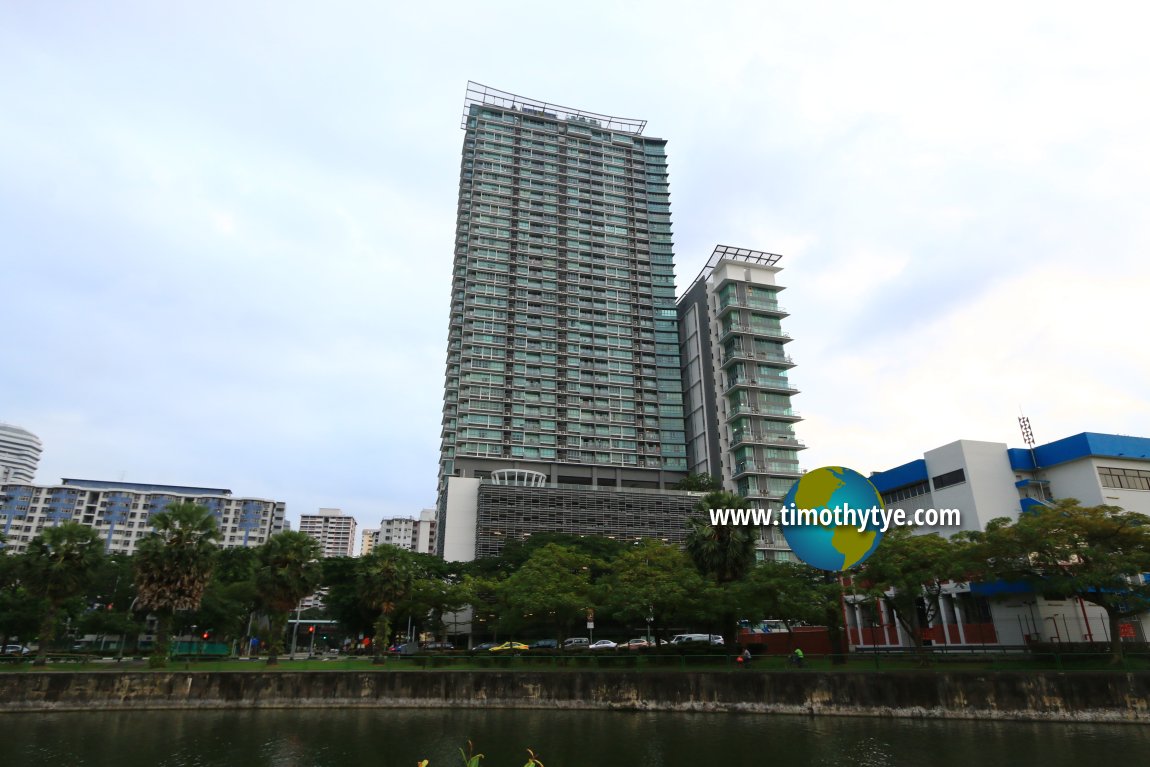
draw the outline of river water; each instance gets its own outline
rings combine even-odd
[[[919,721],[864,718],[782,716],[757,714],[705,714],[531,710],[444,710],[320,709],[310,710],[173,711],[0,714],[0,766],[5,767],[381,767],[414,767],[421,758],[431,759],[430,767],[463,767],[458,751],[470,738],[486,756],[482,767],[523,767],[527,746],[536,750],[546,767],[706,767],[732,765],[953,767],[1150,765],[1150,726],[958,721]]]

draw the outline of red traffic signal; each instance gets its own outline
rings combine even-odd
[[[202,635],[202,639],[205,640],[209,640],[211,635],[209,631],[204,631]]]
[[[308,629],[308,633],[310,634],[314,634],[315,630],[315,626],[314,625],[310,625]]]

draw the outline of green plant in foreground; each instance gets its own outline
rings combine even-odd
[[[468,751],[465,753],[461,747],[460,754],[463,761],[464,767],[481,767],[481,760],[485,758],[483,754],[475,754],[473,744],[469,739],[468,744]],[[526,749],[530,759],[523,767],[544,767],[543,763],[539,760],[531,749]],[[416,767],[429,767],[429,760],[421,760]]]

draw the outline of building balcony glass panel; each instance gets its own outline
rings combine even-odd
[[[790,356],[751,351],[738,347],[722,353],[721,363],[725,368],[728,364],[738,361],[756,361],[763,362],[783,368],[792,368],[795,364]]]
[[[737,479],[747,475],[763,475],[797,477],[803,474],[797,464],[780,462],[765,462],[749,460],[735,462],[733,478]]]
[[[738,416],[749,415],[762,415],[777,420],[784,420],[796,422],[802,420],[801,416],[790,408],[778,407],[764,407],[739,403],[732,406],[727,416],[727,422]]]
[[[740,445],[752,445],[756,444],[791,447],[797,449],[805,449],[805,445],[792,435],[777,433],[748,430],[736,430],[732,433],[731,446],[736,447]]]
[[[798,390],[792,387],[786,378],[778,378],[764,377],[752,378],[729,375],[727,386],[723,393],[728,393],[737,388],[759,389],[788,394],[797,394]]]
[[[720,343],[736,335],[744,335],[760,337],[783,342],[787,342],[791,340],[790,336],[779,328],[733,322],[722,328],[719,339]]]
[[[777,302],[742,298],[733,295],[720,299],[718,316],[722,317],[731,310],[745,308],[761,311],[783,317],[789,316],[789,312],[778,304]]]

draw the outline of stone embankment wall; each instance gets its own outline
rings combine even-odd
[[[374,672],[328,672],[0,673],[0,712],[185,708],[375,707],[482,707],[715,711],[934,718],[1012,719],[1150,722],[1150,673],[1086,672],[821,672],[805,671],[762,673],[751,671],[713,672],[516,672],[494,671]]]

